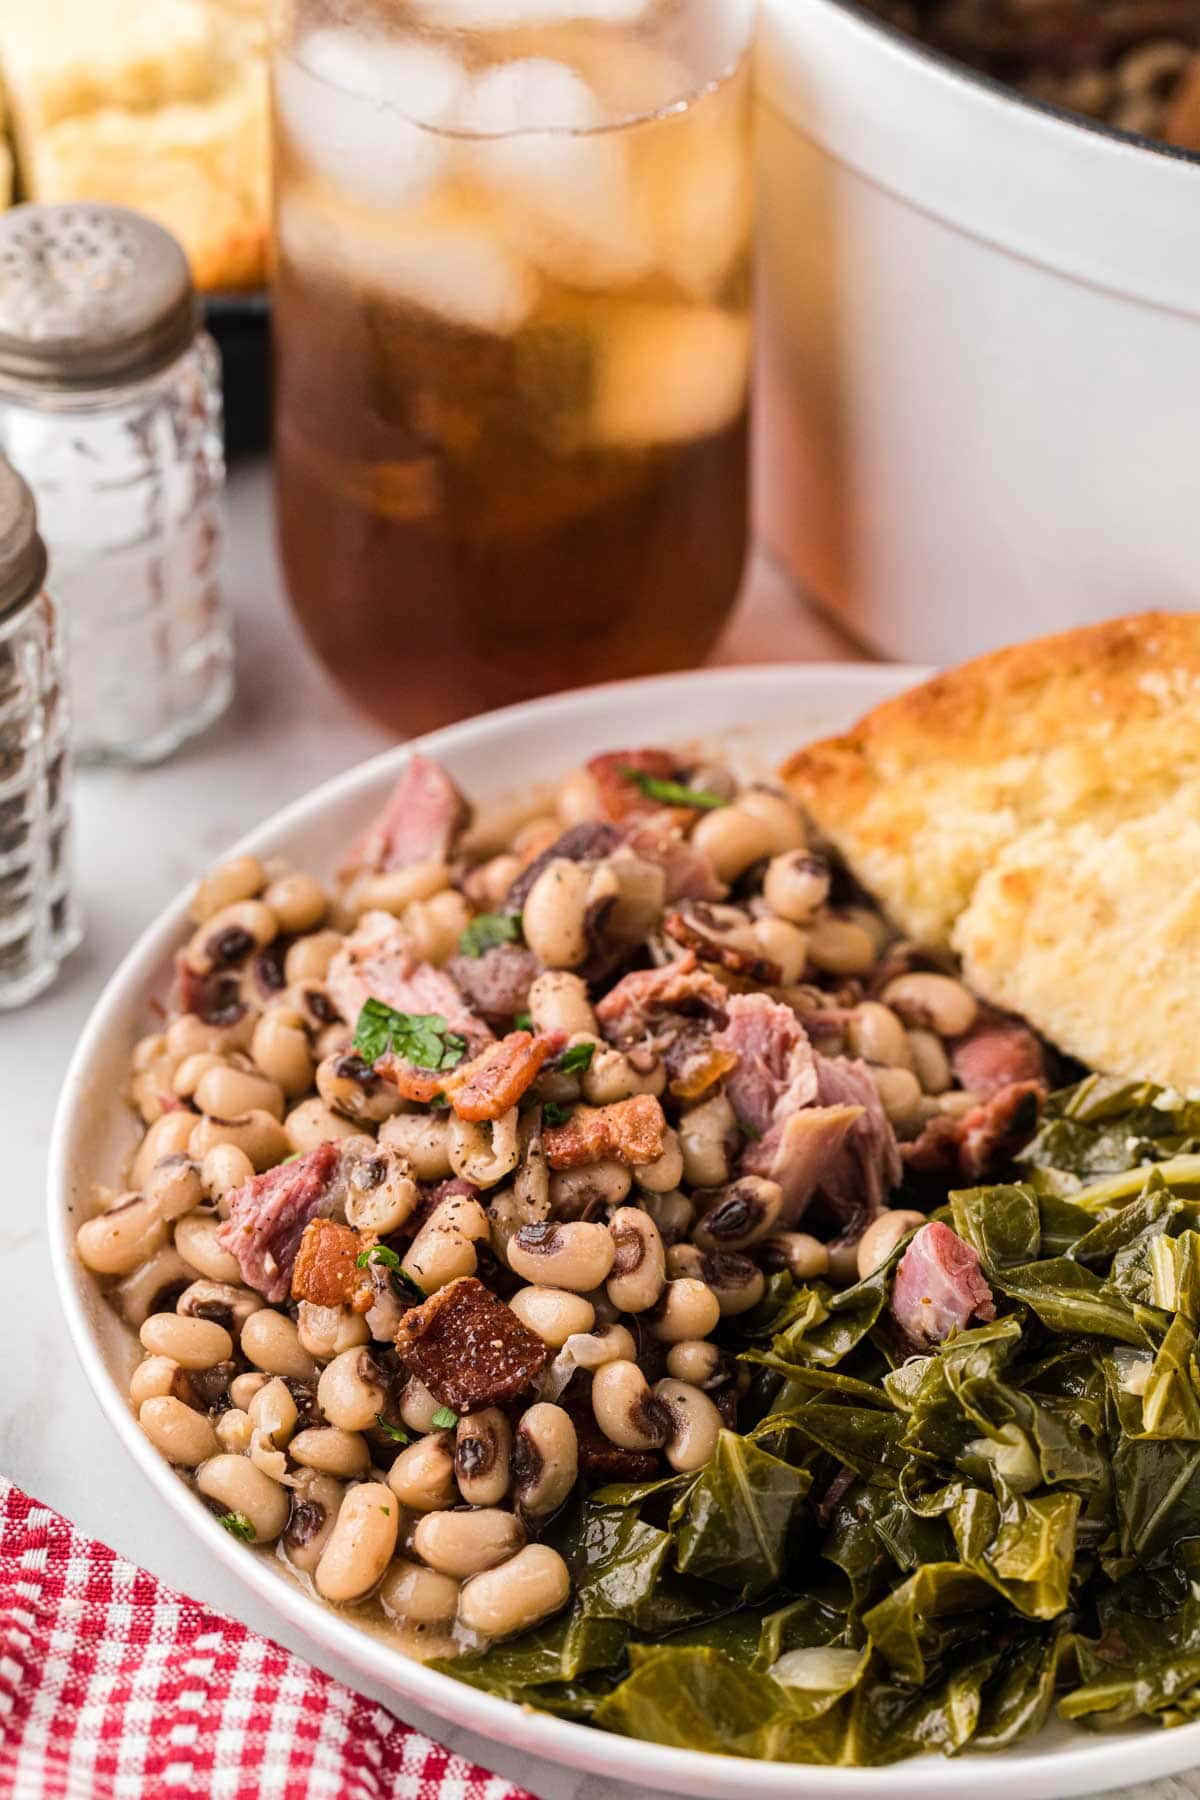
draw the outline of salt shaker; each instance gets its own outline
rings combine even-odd
[[[168,232],[135,212],[103,204],[29,205],[0,216],[0,451],[25,477],[34,493],[67,640],[76,760],[148,763],[161,759],[220,715],[233,691],[230,620],[219,590],[220,496],[224,478],[218,352],[201,328],[186,256]]]
[[[80,941],[80,923],[70,886],[69,841],[68,726],[56,610],[45,589],[46,550],[38,533],[34,500],[27,484],[0,459],[0,1010],[21,1005],[50,984],[63,958]]]

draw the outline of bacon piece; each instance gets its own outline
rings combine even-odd
[[[742,949],[718,935],[715,923],[705,918],[705,903],[697,902],[688,914],[678,909],[667,916],[662,927],[665,934],[686,949],[693,952],[704,962],[717,965],[734,974],[768,987],[777,986],[781,979],[781,971],[778,965],[754,952]]]
[[[564,1124],[545,1129],[543,1138],[547,1159],[553,1169],[581,1168],[610,1157],[633,1167],[654,1161],[663,1153],[666,1122],[659,1100],[646,1094],[598,1108],[577,1106]]]
[[[660,867],[666,880],[666,899],[668,903],[689,899],[707,902],[720,901],[729,890],[718,877],[711,859],[688,839],[674,822],[674,815],[668,811],[658,811],[644,818],[636,819],[625,828],[624,841],[633,854]]]
[[[595,1007],[597,1020],[606,1039],[621,1049],[643,1044],[660,1052],[686,1028],[699,1022],[708,1026],[725,1024],[729,994],[710,972],[699,968],[695,955],[690,953],[661,969],[636,971],[623,977]]]
[[[802,1025],[789,1007],[760,994],[726,997],[728,1023],[713,1041],[718,1049],[734,1053],[738,1062],[727,1084],[727,1095],[741,1124],[763,1137],[782,1112],[792,1113],[818,1100],[818,1079],[815,1055]]]
[[[453,980],[470,1005],[491,1024],[510,1023],[514,1016],[527,1009],[530,986],[543,969],[539,959],[523,944],[509,943],[493,947],[477,958],[457,954],[446,963],[445,971]]]
[[[996,1317],[992,1292],[982,1273],[977,1252],[944,1223],[930,1222],[918,1230],[897,1266],[891,1302],[892,1314],[908,1341],[921,1348],[944,1342],[952,1331],[965,1329],[973,1318],[989,1322]]]
[[[337,1198],[336,1178],[341,1164],[337,1142],[324,1142],[300,1157],[251,1178],[231,1195],[229,1216],[218,1230],[218,1242],[237,1259],[244,1281],[272,1303],[287,1299],[293,1266],[304,1229],[312,1219],[331,1215]]]
[[[467,1004],[456,984],[445,972],[415,958],[400,923],[388,913],[370,911],[344,941],[331,963],[325,982],[344,1021],[354,1026],[365,1000],[372,997],[401,1012],[444,1016],[447,1029],[466,1038],[470,1054],[477,1053],[494,1040],[492,1031]]]
[[[976,1183],[1012,1159],[1036,1131],[1045,1087],[1039,1082],[1021,1082],[1002,1089],[963,1115],[934,1117],[915,1141],[902,1147],[903,1162],[917,1171]]]
[[[479,1056],[447,1072],[422,1069],[390,1054],[376,1062],[376,1072],[389,1081],[406,1100],[429,1104],[440,1093],[460,1118],[473,1121],[496,1120],[521,1100],[548,1058],[562,1047],[561,1034],[536,1036],[519,1030],[488,1046]]]
[[[367,1289],[369,1298],[371,1284],[366,1272],[357,1267],[357,1258],[362,1247],[358,1233],[348,1225],[321,1218],[313,1218],[306,1226],[300,1240],[291,1275],[291,1298],[325,1307],[352,1306],[361,1289]]]
[[[438,764],[419,754],[412,754],[382,810],[352,846],[339,873],[342,880],[401,869],[420,862],[446,863],[457,837],[470,818],[470,806],[445,771]]]
[[[624,771],[631,771],[661,780],[679,780],[680,768],[675,757],[665,750],[646,748],[637,750],[610,752],[593,757],[585,766],[596,786],[601,815],[608,821],[619,822],[636,815],[664,810],[663,803],[645,794],[639,784]],[[682,809],[680,816],[688,818],[692,809]]]
[[[549,1348],[500,1300],[474,1276],[458,1278],[404,1315],[396,1334],[396,1350],[405,1365],[441,1403],[461,1413],[507,1403],[532,1385],[549,1360]]]
[[[1046,1073],[1042,1047],[1033,1032],[1021,1022],[992,1013],[981,1019],[969,1033],[955,1042],[950,1052],[954,1073],[961,1086],[987,1100],[1009,1086],[1031,1082],[1045,1085]]]

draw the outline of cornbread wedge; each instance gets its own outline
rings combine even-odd
[[[1200,1086],[1200,614],[1155,613],[1105,623],[1007,649],[939,677],[874,710],[848,734],[798,751],[782,773],[818,828],[904,932],[922,944],[960,954],[970,984],[995,1004],[1019,1012],[1056,1045],[1094,1068],[1189,1087]]]

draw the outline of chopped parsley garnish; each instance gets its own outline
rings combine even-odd
[[[384,1418],[382,1414],[376,1413],[376,1426],[392,1440],[406,1446],[410,1441],[408,1434],[402,1429],[392,1424]]]
[[[440,1014],[415,1014],[400,1012],[375,999],[368,999],[359,1012],[352,1048],[371,1066],[390,1051],[416,1067],[433,1070],[448,1070],[456,1067],[467,1053],[468,1046],[465,1037],[449,1030],[445,1017]]]
[[[438,1407],[432,1416],[432,1426],[437,1429],[450,1429],[456,1427],[458,1420],[458,1414],[448,1407],[443,1405]]]
[[[514,1015],[514,1029],[530,1032],[533,1030],[533,1023],[532,1016],[527,1010]]]
[[[427,1297],[424,1291],[414,1279],[403,1269],[399,1255],[387,1245],[376,1244],[359,1253],[355,1260],[356,1268],[365,1269],[374,1264],[387,1269],[394,1283],[408,1290],[421,1301]]]
[[[562,1073],[585,1072],[590,1068],[596,1049],[595,1043],[586,1042],[572,1046],[565,1051],[558,1062],[558,1071]]]
[[[665,805],[688,807],[703,810],[712,810],[723,807],[729,803],[725,797],[705,790],[694,790],[677,781],[655,777],[623,764],[619,769],[619,774],[636,785],[647,797],[658,801]]]
[[[547,1101],[543,1108],[543,1122],[552,1127],[563,1126],[571,1116],[571,1109],[554,1101]]]
[[[490,950],[518,940],[521,932],[521,917],[519,913],[484,913],[476,917],[461,933],[459,943],[461,953],[472,959],[478,959]]]
[[[233,1536],[243,1542],[252,1542],[256,1535],[253,1523],[243,1512],[230,1512],[219,1516],[218,1523]]]

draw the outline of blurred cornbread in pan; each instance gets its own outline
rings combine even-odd
[[[269,112],[265,44],[266,0],[0,0],[0,58],[22,197],[42,201],[93,200],[128,205],[157,219],[185,244],[198,286],[206,289],[258,287],[266,277],[269,223]]]
[[[1104,1072],[1200,1088],[1200,614],[1146,613],[1025,643],[968,663],[873,710],[851,732],[799,750],[784,767],[785,780],[858,879],[906,934],[931,950],[957,952],[969,983],[995,1005],[1019,1013],[1063,1051]]]

